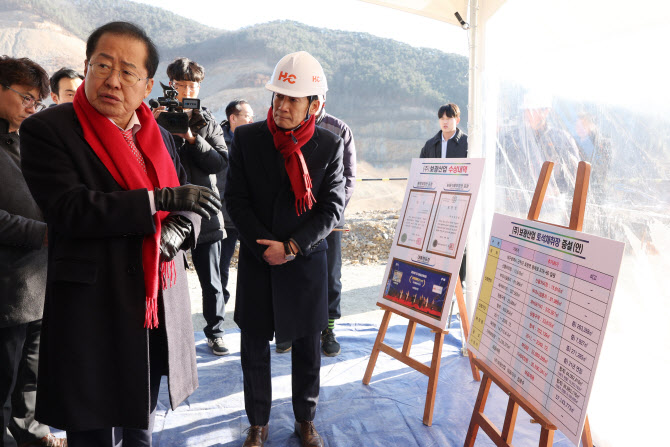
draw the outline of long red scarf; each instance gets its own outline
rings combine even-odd
[[[136,111],[141,127],[136,136],[137,146],[145,160],[147,172],[145,173],[140,164],[132,154],[118,127],[106,117],[99,113],[89,102],[85,94],[84,82],[75,95],[73,103],[75,112],[82,127],[85,139],[119,185],[125,190],[147,189],[152,192],[155,187],[174,187],[180,184],[171,158],[164,143],[158,126],[148,106],[143,103]],[[157,301],[159,282],[159,258],[161,222],[169,213],[164,211],[158,211],[154,216],[156,232],[144,237],[142,248],[142,259],[146,296],[145,328],[154,328],[158,327]],[[161,265],[163,289],[172,286],[176,281],[176,272],[173,262]]]
[[[315,116],[314,114],[296,130],[292,130],[286,131],[278,129],[274,121],[272,107],[269,108],[267,119],[267,124],[269,129],[272,134],[275,147],[280,152],[284,159],[285,165],[295,197],[295,202],[296,212],[298,216],[308,209],[311,209],[316,200],[312,193],[312,182],[301,149],[313,136],[315,129]]]

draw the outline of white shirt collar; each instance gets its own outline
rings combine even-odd
[[[450,139],[453,139],[455,136],[457,132],[458,131],[455,131],[452,136],[448,139],[446,139],[445,140],[444,135],[441,131],[441,134],[442,142],[446,142]]]
[[[136,112],[134,111],[125,129],[122,128],[114,123],[114,122],[111,118],[107,118],[111,121],[122,131],[126,131],[130,129],[132,129],[133,133],[133,137],[141,128],[141,124],[138,117]]]

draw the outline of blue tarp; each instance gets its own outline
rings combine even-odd
[[[379,356],[370,385],[363,385],[362,380],[379,327],[373,324],[337,324],[336,333],[342,346],[342,353],[335,358],[322,357],[321,391],[315,423],[327,447],[377,446],[427,447],[434,446],[463,446],[480,383],[473,381],[468,359],[460,355],[461,335],[458,320],[454,316],[451,333],[445,337],[432,427],[427,427],[422,422],[428,381],[427,377],[383,353]],[[168,411],[167,381],[163,379],[153,439],[155,447],[212,446],[239,447],[244,439],[244,431],[249,425],[244,409],[238,330],[229,330],[224,337],[232,354],[224,357],[212,356],[202,332],[195,332],[200,386],[194,394],[175,411]],[[274,446],[299,447],[299,441],[293,430],[293,415],[291,403],[290,354],[277,354],[272,345],[273,404],[269,425],[268,447]],[[520,409],[513,442],[515,446],[538,445],[540,426],[529,423],[530,417]],[[429,364],[432,354],[434,334],[424,327],[418,325],[411,354],[417,360]],[[501,428],[507,402],[506,395],[493,384],[485,413]],[[405,336],[407,320],[394,318],[387,332],[386,343],[400,350]],[[558,431],[553,446],[572,446]],[[494,445],[480,430],[476,446]]]
[[[379,355],[370,385],[363,385],[362,380],[378,330],[375,324],[337,324],[336,333],[343,352],[337,357],[322,357],[321,390],[315,423],[327,447],[379,446],[420,447],[463,446],[480,383],[473,380],[468,359],[460,355],[461,331],[458,319],[454,315],[450,334],[445,337],[432,426],[426,426],[422,423],[428,380],[426,376],[383,353]],[[153,437],[153,447],[217,446],[222,447],[240,447],[249,424],[244,409],[242,376],[239,347],[239,329],[227,331],[225,339],[231,354],[224,357],[212,356],[202,332],[195,332],[199,380],[200,386],[192,396],[175,411],[168,411],[169,405],[166,378],[162,382]],[[299,439],[293,432],[293,413],[291,403],[290,353],[277,354],[272,345],[273,404],[269,425],[268,447],[300,447]],[[513,444],[518,447],[538,445],[540,426],[530,423],[530,418],[523,410],[519,410]],[[417,326],[411,356],[428,365],[431,361],[434,336],[426,327]],[[485,413],[498,427],[502,427],[508,397],[492,384]],[[386,343],[399,350],[402,346],[408,322],[401,318],[393,318],[386,335]],[[559,432],[555,432],[554,447],[565,447],[573,445]],[[480,430],[475,446],[490,446],[494,445]]]

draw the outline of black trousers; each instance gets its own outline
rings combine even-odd
[[[191,251],[192,259],[202,290],[202,295],[203,315],[207,324],[202,330],[208,338],[215,338],[222,337],[224,333],[223,325],[225,316],[225,302],[223,297],[220,268],[221,246],[221,241],[217,241],[212,243],[199,244]]]
[[[230,292],[227,288],[229,277],[229,271],[231,260],[235,250],[236,244],[239,238],[239,232],[234,228],[226,228],[227,237],[222,242],[220,262],[220,268],[221,284],[225,304],[230,300]]]
[[[332,231],[326,238],[328,246],[327,253],[328,279],[328,307],[329,319],[339,319],[341,316],[341,310],[340,306],[342,285],[341,280],[341,269],[342,265],[341,254],[341,247],[342,231]]]
[[[245,407],[249,421],[251,425],[266,425],[269,420],[272,401],[270,351],[269,340],[248,333],[242,329],[241,334],[241,360],[243,375]],[[320,386],[320,333],[314,335],[293,340],[291,353],[292,359],[292,401],[295,418],[299,421],[314,421]]]
[[[150,356],[150,406],[149,425],[148,429],[140,429],[117,427],[112,427],[81,431],[66,431],[68,447],[152,447],[152,435],[158,398],[160,388],[161,376],[167,374],[167,344],[164,326],[159,326],[159,328],[150,330],[149,342]]]
[[[40,336],[42,324],[41,320],[4,328],[0,328],[0,400],[2,404],[2,432],[0,432],[0,447],[13,447],[17,445],[38,440],[50,433],[49,427],[36,421],[34,417],[36,396]]]

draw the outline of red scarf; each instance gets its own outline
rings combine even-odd
[[[315,129],[315,115],[313,114],[296,129],[288,131],[278,129],[274,121],[272,107],[269,108],[267,119],[267,124],[269,129],[272,134],[275,147],[280,152],[284,159],[285,165],[295,197],[295,202],[296,212],[298,216],[307,209],[311,209],[316,200],[312,193],[312,182],[301,149],[313,136]]]
[[[82,127],[85,139],[119,185],[125,190],[147,189],[152,192],[155,187],[174,187],[180,185],[173,163],[164,143],[158,126],[148,106],[143,102],[136,112],[142,128],[136,133],[137,146],[144,157],[147,170],[146,174],[133,155],[119,128],[111,121],[96,110],[89,102],[85,93],[85,84],[83,82],[81,88],[77,89],[73,103],[75,112]],[[146,294],[146,307],[144,328],[156,328],[158,324],[157,300],[159,283],[159,257],[161,222],[169,213],[164,211],[158,211],[154,216],[156,232],[144,237],[142,248],[142,261]],[[176,281],[176,271],[173,263],[161,263],[163,289],[172,286]]]

